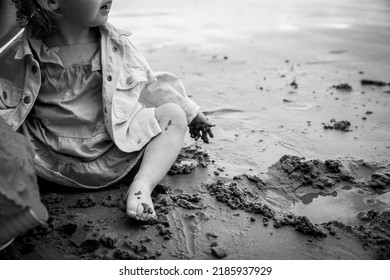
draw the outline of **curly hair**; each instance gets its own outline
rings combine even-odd
[[[42,0],[12,0],[15,5],[17,11],[16,13],[17,21],[20,27],[30,27],[33,35],[38,38],[42,38],[54,31],[56,28],[53,18],[60,16],[58,14],[48,8],[46,1]]]

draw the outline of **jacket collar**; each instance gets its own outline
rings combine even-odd
[[[29,38],[31,31],[30,32],[29,28],[26,28],[23,33],[22,35],[21,42],[15,54],[14,59],[19,60],[23,59],[26,56],[33,56],[31,49],[28,42],[29,41],[28,37]]]
[[[109,23],[107,23],[99,27],[101,33],[107,35],[105,36],[116,38],[114,39],[119,39],[119,37],[124,36],[130,36],[132,33],[126,30],[119,28],[115,27]]]
[[[26,28],[22,35],[22,39],[18,49],[13,59],[20,60],[27,56],[33,56],[32,47],[39,56],[41,51],[45,52],[49,50],[43,43],[40,39],[37,39],[32,36],[30,28]],[[126,30],[119,28],[115,27],[109,23],[107,23],[99,27],[102,37],[105,36],[110,37],[118,39],[122,36],[130,36],[132,33]],[[53,57],[47,62],[52,62],[57,61],[57,57]],[[31,48],[30,46],[31,43]]]

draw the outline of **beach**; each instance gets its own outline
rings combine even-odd
[[[158,0],[129,1],[114,1],[110,16],[110,23],[133,32],[130,39],[146,56],[153,70],[172,72],[182,78],[188,94],[215,125],[210,143],[196,142],[187,135],[183,150],[174,166],[156,189],[153,197],[158,219],[150,223],[135,222],[127,218],[123,208],[123,199],[131,177],[107,189],[96,191],[75,190],[40,181],[42,199],[51,214],[49,222],[17,238],[12,245],[0,253],[0,259],[159,259],[164,260],[187,259],[359,259],[390,259],[390,50],[390,3],[385,0],[364,1],[360,0],[280,0],[274,1],[238,0]]]

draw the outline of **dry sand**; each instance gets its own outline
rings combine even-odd
[[[130,178],[111,188],[96,192],[80,192],[41,182],[43,200],[52,215],[49,223],[20,237],[0,255],[1,259],[150,259],[376,259],[390,258],[390,143],[390,115],[387,109],[390,103],[389,2],[384,0],[368,1],[358,0],[339,1],[281,0],[269,2],[249,0],[228,0],[194,1],[167,0],[162,2],[134,0],[128,3],[117,1],[111,19],[113,23],[132,30],[134,43],[145,52],[153,69],[170,71],[181,76],[190,95],[216,124],[215,137],[210,144],[194,143],[188,138],[176,165],[156,189],[154,199],[159,221],[149,224],[136,223],[126,218],[121,202]],[[381,81],[376,83],[361,80]]]

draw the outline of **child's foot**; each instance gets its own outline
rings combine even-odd
[[[151,193],[144,189],[148,188],[139,187],[141,186],[139,185],[132,184],[129,189],[127,195],[127,206],[126,212],[129,217],[138,220],[144,221],[148,221],[155,218],[156,216],[154,209],[153,203],[151,197]]]

